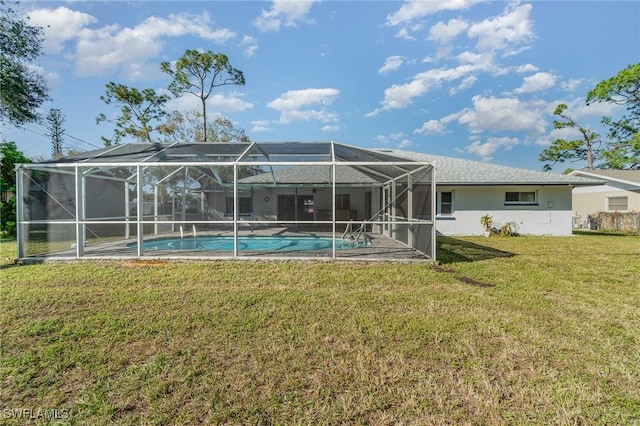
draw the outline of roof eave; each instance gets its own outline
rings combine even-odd
[[[543,182],[539,181],[517,182],[508,181],[498,182],[454,182],[438,181],[436,178],[436,185],[443,186],[443,185],[452,186],[584,186],[603,185],[607,182],[602,181],[580,182]]]
[[[624,184],[640,188],[640,183],[623,179],[592,173],[587,172],[589,171],[575,170],[571,172],[570,171],[569,175],[584,175],[600,180],[605,179],[604,184],[608,181],[613,181]]]

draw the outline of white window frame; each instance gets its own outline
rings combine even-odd
[[[619,196],[607,196],[606,199],[606,211],[609,212],[627,212],[629,203],[628,196],[621,196],[617,195]],[[624,199],[625,204],[625,208],[623,209],[615,208],[611,208],[611,201],[612,199],[616,199],[620,200]]]
[[[238,216],[251,216],[252,212],[251,211],[251,197],[238,197],[238,210],[239,208]],[[233,204],[233,197],[225,197],[225,216],[233,216],[233,209],[229,210],[229,199]],[[249,209],[242,210],[243,205],[244,203],[244,207],[248,207]],[[247,205],[248,202],[248,206]]]
[[[436,196],[437,194],[437,206],[436,210],[437,214],[437,217],[453,217],[455,214],[455,191],[437,191]],[[451,213],[442,213],[442,193],[451,193]]]
[[[532,190],[530,191],[505,191],[505,199],[504,204],[505,206],[514,205],[528,205],[535,206],[539,205],[538,198],[538,190]],[[522,200],[522,194],[530,194],[533,193],[534,197],[534,201]],[[511,200],[507,200],[507,194],[512,194],[517,192],[518,196],[518,200],[516,201]]]

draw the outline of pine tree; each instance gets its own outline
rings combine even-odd
[[[51,138],[52,158],[60,158],[63,154],[65,129],[62,127],[65,121],[65,117],[62,113],[60,109],[52,108],[46,116],[48,134],[45,134]]]

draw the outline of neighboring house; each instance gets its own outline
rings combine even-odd
[[[593,186],[581,186],[573,189],[573,208],[576,225],[583,227],[587,226],[588,216],[600,212],[617,212],[640,211],[640,170],[576,170],[569,173],[570,176],[601,180],[604,184]]]
[[[604,183],[594,176],[574,176],[522,169],[454,158],[395,150],[383,150],[393,155],[419,161],[428,161],[435,165],[437,196],[437,207],[436,226],[439,233],[446,235],[481,235],[484,229],[480,223],[480,217],[486,214],[493,216],[495,226],[511,222],[516,224],[519,233],[535,235],[571,235],[573,210],[572,205],[572,188],[592,187]]]

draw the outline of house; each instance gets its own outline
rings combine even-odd
[[[572,234],[572,188],[592,187],[603,183],[594,176],[571,176],[504,166],[455,158],[397,150],[383,150],[393,155],[417,161],[426,161],[434,164],[436,171],[436,227],[438,232],[445,235],[481,235],[484,229],[480,223],[480,217],[487,214],[493,217],[495,226],[512,222],[520,234],[565,236]]]
[[[599,185],[602,181],[591,178],[571,176],[504,166],[455,158],[391,149],[379,149],[373,151],[413,161],[429,163],[435,165],[436,193],[435,207],[437,232],[444,235],[483,235],[484,228],[479,221],[485,213],[493,217],[495,227],[511,222],[520,234],[565,236],[572,234],[572,188],[587,185]],[[277,180],[291,184],[317,181],[313,169],[299,167],[276,172]],[[365,186],[375,185],[375,180],[352,170],[344,170],[337,180],[342,184],[349,182]],[[241,181],[245,184],[270,182],[272,177],[268,174],[249,177]],[[342,213],[343,218],[358,220],[369,219],[366,217]],[[272,206],[273,210],[263,210],[258,213],[276,215],[281,211]],[[328,194],[315,194],[315,200],[320,200]],[[351,195],[352,200],[358,200],[357,192]]]
[[[621,212],[640,211],[640,170],[573,170],[569,176],[600,180],[603,184],[592,186],[580,186],[573,189],[573,209],[577,227],[588,227],[588,217],[599,212]]]
[[[601,182],[590,178],[554,174],[398,150],[371,150],[334,142],[293,142],[255,143],[192,143],[119,145],[39,163],[20,165],[17,171],[18,209],[18,249],[20,258],[55,252],[67,257],[106,256],[146,256],[147,247],[156,247],[155,241],[164,236],[204,235],[233,238],[232,257],[242,257],[240,239],[258,233],[271,236],[321,235],[331,240],[333,250],[306,254],[357,259],[405,256],[409,251],[434,260],[436,232],[447,235],[481,235],[480,216],[492,215],[496,224],[512,223],[519,233],[538,235],[571,235],[571,187]],[[336,243],[354,237],[358,241],[363,232],[373,244],[339,252]],[[135,240],[135,251],[121,242]],[[207,252],[209,258],[217,253]]]

